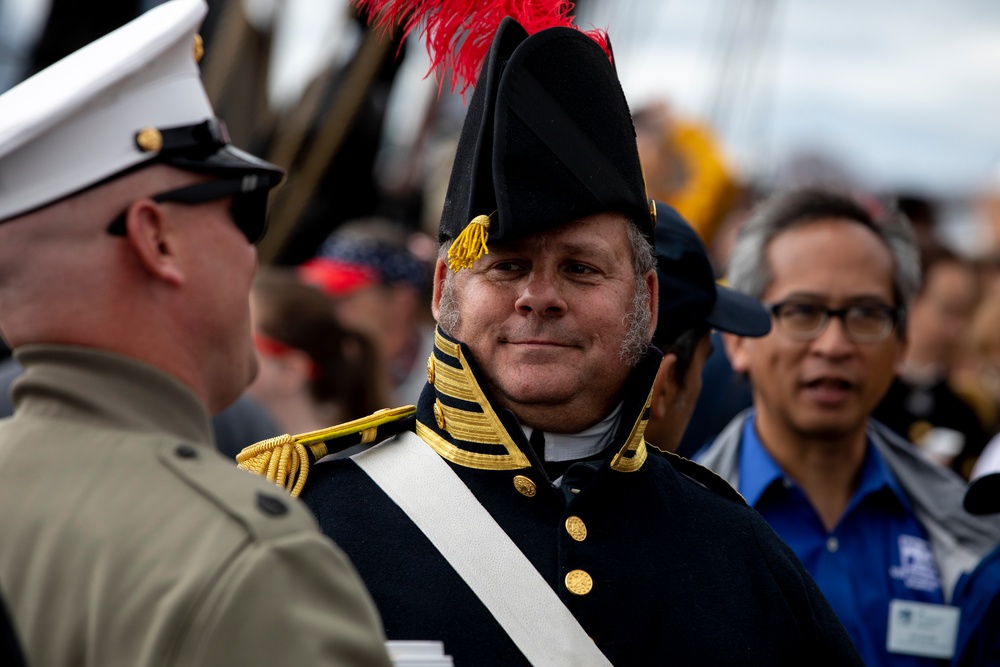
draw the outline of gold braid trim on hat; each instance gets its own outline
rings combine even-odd
[[[472,219],[454,240],[448,251],[448,266],[454,273],[464,268],[469,268],[484,254],[488,254],[487,243],[491,221],[488,215],[479,215]]]
[[[236,458],[239,468],[264,477],[282,487],[294,497],[298,497],[307,481],[311,461],[316,461],[330,453],[327,442],[350,435],[358,434],[360,444],[367,444],[376,440],[378,426],[412,416],[417,411],[414,405],[380,410],[366,417],[323,429],[293,436],[287,434],[261,441],[242,450]],[[352,442],[334,451],[339,451],[356,443]]]

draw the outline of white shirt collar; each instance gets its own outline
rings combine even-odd
[[[570,434],[545,432],[544,460],[549,462],[585,459],[602,451],[610,445],[620,418],[622,403],[619,403],[604,419],[592,426],[578,433]],[[530,439],[531,434],[535,429],[521,425],[526,437]]]

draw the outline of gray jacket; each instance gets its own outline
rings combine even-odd
[[[1000,541],[1000,517],[976,517],[964,511],[962,503],[966,485],[957,475],[936,465],[925,458],[917,448],[874,420],[869,420],[868,435],[890,468],[912,504],[917,518],[927,531],[941,576],[943,590],[948,601],[960,575],[974,568],[978,561]],[[739,487],[739,456],[743,426],[750,413],[747,409],[732,420],[711,445],[697,457],[697,461],[723,477],[735,488]]]

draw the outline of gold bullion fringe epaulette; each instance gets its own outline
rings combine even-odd
[[[337,453],[355,445],[375,442],[380,435],[384,438],[394,434],[401,429],[384,429],[380,432],[379,427],[389,424],[397,423],[416,414],[415,405],[380,410],[369,416],[327,428],[292,436],[287,434],[261,441],[242,450],[236,458],[239,468],[267,478],[285,489],[294,497],[298,497],[304,487],[312,463],[331,453]]]

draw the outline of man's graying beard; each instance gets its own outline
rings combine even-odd
[[[620,359],[629,367],[634,367],[648,348],[649,327],[651,316],[648,306],[649,300],[649,288],[641,275],[635,275],[634,294],[630,310],[625,319],[626,329],[619,353]],[[444,280],[439,307],[439,325],[444,332],[452,335],[458,330],[461,319],[458,304],[455,274],[449,270]]]

